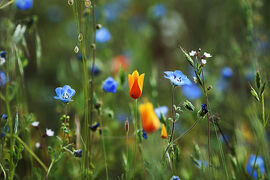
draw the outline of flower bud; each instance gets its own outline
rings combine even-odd
[[[78,38],[78,39],[80,43],[83,39],[83,37],[82,33],[79,33]]]
[[[129,132],[129,123],[128,118],[126,118],[125,125],[125,131],[128,132]]]
[[[79,50],[78,46],[75,46],[74,51],[76,54],[80,51]]]
[[[190,101],[186,100],[183,104],[186,109],[191,111],[195,111],[193,110],[195,109],[193,105]]]
[[[102,25],[101,24],[97,24],[96,27],[96,29],[101,29],[102,27]]]
[[[87,7],[87,8],[91,6],[91,1],[89,0],[85,0],[85,7]]]
[[[74,1],[72,0],[68,0],[68,4],[71,5],[73,5]]]

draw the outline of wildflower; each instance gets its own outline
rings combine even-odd
[[[182,92],[186,98],[190,99],[188,100],[192,100],[199,99],[200,98],[202,94],[201,90],[197,85],[193,84],[189,85],[186,85],[182,86]]]
[[[187,78],[188,77],[181,72],[182,71],[177,70],[173,72],[171,71],[165,71],[164,74],[165,74],[164,76],[165,78],[170,80],[174,86],[190,85],[191,83],[191,81]]]
[[[201,64],[204,66],[207,62],[205,59],[201,59]]]
[[[221,75],[222,73],[222,77],[227,79],[228,78],[232,77],[233,76],[233,72],[231,68],[229,67],[224,67],[222,70]]]
[[[189,55],[192,56],[196,56],[197,54],[197,52],[193,50],[190,52],[189,51]]]
[[[130,97],[131,97],[135,99],[139,98],[141,96],[143,88],[144,76],[144,74],[141,74],[139,77],[139,74],[137,70],[135,70],[132,74],[131,76],[129,73],[128,77],[129,89],[129,93]]]
[[[96,41],[99,43],[104,43],[110,40],[111,39],[111,35],[108,29],[107,29],[103,27],[103,28],[100,29],[96,31]]]
[[[4,138],[5,137],[5,133],[0,132],[0,138]]]
[[[82,150],[74,150],[74,156],[77,157],[82,157]]]
[[[39,126],[39,122],[37,121],[33,122],[32,121],[32,126],[37,127]]]
[[[154,5],[151,9],[152,13],[155,18],[159,18],[165,16],[167,12],[167,9],[165,5],[161,4],[158,4]]]
[[[7,120],[8,119],[8,115],[4,114],[2,114],[1,119],[3,120]]]
[[[208,162],[207,161],[195,160],[196,161],[195,164],[197,168],[201,168],[206,167],[208,166]]]
[[[167,132],[166,128],[164,124],[162,124],[161,137],[161,138],[166,139],[168,138]]]
[[[0,65],[3,65],[5,63],[6,59],[6,53],[7,55],[6,51],[1,51],[0,54]]]
[[[95,124],[89,127],[92,131],[96,131],[97,129],[100,125],[100,123],[95,123]]]
[[[33,7],[33,0],[16,0],[15,3],[17,8],[23,11],[30,9]]]
[[[65,85],[64,87],[59,87],[55,89],[57,96],[54,96],[54,99],[58,99],[62,101],[64,103],[68,103],[71,99],[74,94],[75,94],[75,90],[70,87],[69,85]]]
[[[54,136],[54,131],[50,130],[52,129],[47,129],[46,127],[46,136]]]
[[[194,76],[193,79],[194,83],[197,83],[198,82],[198,78]]]
[[[36,142],[35,145],[35,146],[38,150],[41,146],[40,142]]]
[[[208,105],[205,104],[201,105],[201,110],[199,111],[199,115],[202,117],[206,114],[208,113],[207,106]]]
[[[147,140],[148,137],[146,132],[143,128],[142,133],[142,137]]]
[[[142,121],[143,129],[148,133],[154,132],[156,130],[160,127],[160,122],[157,116],[154,111],[153,105],[151,103],[147,102],[147,103],[139,105],[139,110]]]
[[[173,180],[179,180],[181,179],[177,176],[174,176],[170,179]]]
[[[264,161],[262,157],[261,156],[257,156],[257,160],[255,155],[251,155],[249,158],[248,163],[246,167],[246,169],[248,173],[249,174],[254,178],[258,179],[258,171],[261,174],[263,174],[265,171]],[[256,161],[254,169],[253,168],[253,166],[254,164],[256,158]],[[252,172],[253,171],[253,174]]]
[[[203,58],[209,58],[213,56],[209,53],[205,52],[204,53],[202,57]]]
[[[113,77],[108,77],[103,83],[102,89],[106,92],[116,93],[118,84],[119,83],[112,78]]]
[[[6,75],[4,72],[0,71],[0,87],[3,86],[5,86],[7,80]]]
[[[124,55],[118,55],[120,56],[116,56],[113,60],[112,65],[112,71],[114,75],[118,74],[118,73],[122,67],[126,72],[127,70],[129,65],[127,57]]]
[[[168,107],[166,106],[161,106],[157,108],[154,109],[156,110],[154,110],[156,115],[157,115],[160,120],[161,118],[161,113],[165,118],[167,116],[168,112]]]

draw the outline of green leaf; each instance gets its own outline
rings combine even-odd
[[[17,134],[19,122],[19,118],[18,113],[17,111],[15,118],[14,131],[15,134]]]
[[[186,51],[182,49],[184,48],[180,47],[181,51],[183,52],[186,59],[191,66],[194,67],[194,63],[193,59],[189,56],[189,54],[185,52]]]
[[[12,40],[16,43],[18,43],[23,37],[26,30],[26,26],[24,25],[18,24],[12,37]]]
[[[41,63],[41,58],[42,54],[41,47],[41,42],[40,37],[38,33],[36,33],[36,58],[38,69],[40,67]]]
[[[256,77],[256,85],[258,89],[260,89],[261,83],[261,78],[259,73],[257,70]]]
[[[195,73],[198,81],[201,86],[203,85],[200,75],[196,72]]]
[[[259,97],[256,91],[252,86],[251,88],[251,93],[256,100],[259,101],[260,101]]]
[[[266,83],[264,82],[261,88],[260,93],[260,97],[261,97],[265,89]]]
[[[192,111],[194,111],[195,107],[193,105],[190,101],[186,100],[183,104],[186,109]]]

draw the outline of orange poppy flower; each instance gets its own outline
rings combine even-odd
[[[161,138],[166,139],[168,138],[167,131],[165,126],[163,123],[161,133]]]
[[[154,111],[153,105],[150,103],[149,102],[139,105],[139,110],[142,121],[142,125],[144,130],[148,133],[154,132],[156,130],[160,127],[160,121],[156,115]]]
[[[141,74],[139,77],[139,74],[137,70],[135,70],[132,74],[131,76],[129,73],[128,77],[129,89],[129,93],[130,97],[134,98],[135,99],[139,98],[141,96],[143,88],[144,74]]]

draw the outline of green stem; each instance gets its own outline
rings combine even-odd
[[[0,162],[0,166],[2,171],[4,175],[4,179],[6,180],[6,173],[4,169],[4,168]]]
[[[172,114],[172,119],[173,121],[171,133],[169,141],[169,144],[172,142],[174,134],[175,124],[175,119],[174,104],[174,97],[175,87],[173,84],[172,91],[172,95],[171,104],[172,102],[171,106],[172,110],[171,108]]]
[[[103,132],[101,135],[102,139],[102,143],[104,156],[105,166],[106,176],[106,180],[109,180],[108,171],[107,163],[106,148],[104,138]],[[100,123],[102,128],[103,127],[102,122],[102,118],[100,118]]]
[[[47,174],[48,171],[48,168],[46,166],[38,157],[31,149],[28,145],[26,145],[22,139],[16,135],[12,136],[17,139],[25,148],[37,161],[43,168]]]
[[[138,143],[137,145],[138,141],[137,136],[138,127],[137,122],[138,124],[137,119],[137,98],[135,101],[134,119],[134,123],[135,133],[135,141],[134,148],[133,152],[134,151],[133,166],[133,178],[134,180],[135,172],[136,172],[135,169],[135,164],[137,156],[137,149]]]
[[[264,94],[263,92],[261,96],[262,100],[262,114],[263,124],[265,128],[266,126],[265,113],[264,99]]]
[[[46,179],[48,179],[49,174],[51,170],[51,169],[53,166],[55,162],[55,159],[52,159],[52,160],[49,167],[46,175]]]
[[[126,133],[126,150],[127,158],[126,171],[126,180],[128,179],[129,163],[128,156],[128,130]]]

